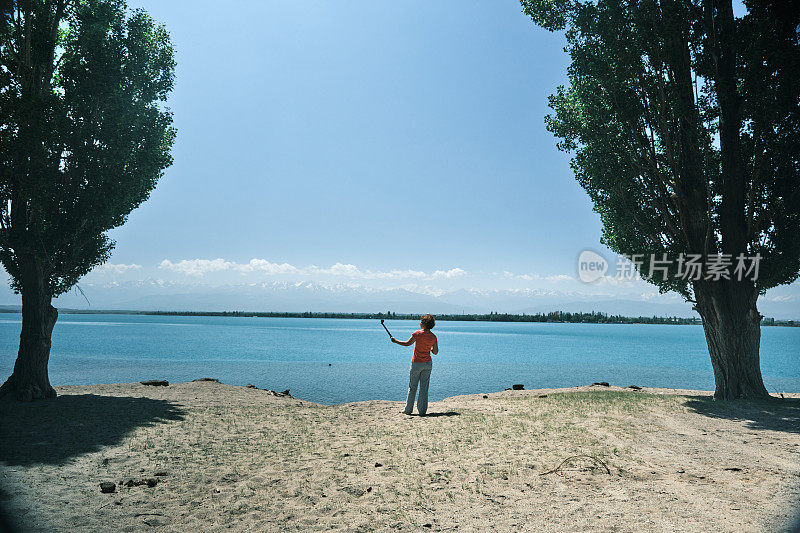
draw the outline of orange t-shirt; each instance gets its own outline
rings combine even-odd
[[[432,360],[430,353],[433,346],[436,344],[437,340],[436,336],[429,330],[420,329],[414,332],[412,335],[415,339],[414,350],[412,360],[412,362],[431,362]]]

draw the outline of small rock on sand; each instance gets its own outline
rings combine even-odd
[[[278,397],[284,397],[293,398],[293,397],[290,393],[290,392],[289,388],[281,392],[277,392],[272,390],[264,390],[268,393]]]
[[[252,383],[248,383],[246,386],[246,388],[250,388],[252,389],[257,388]]]
[[[642,388],[642,387],[635,385],[629,385],[629,388],[635,390],[641,390]]]
[[[599,386],[608,387],[610,386],[608,382],[595,382],[591,385],[595,386]]]
[[[197,379],[191,381],[193,382],[211,382],[220,383],[219,379],[215,378],[203,377],[205,378],[201,378]]]
[[[100,485],[100,489],[102,493],[114,493],[116,489],[116,484],[112,482],[101,482]]]
[[[139,383],[143,385],[154,386],[168,386],[169,382],[165,380],[144,380],[146,381],[142,381]]]
[[[515,384],[511,386],[513,390],[524,390],[524,385],[522,384]]]
[[[129,487],[140,486],[145,485],[151,488],[156,486],[159,480],[154,478],[143,478],[136,480],[132,479],[128,479],[128,480],[124,482],[124,486]]]
[[[538,395],[538,398],[546,398],[549,396],[546,394],[542,394]]]
[[[366,491],[357,487],[347,486],[339,490],[341,490],[355,497],[360,497],[367,493],[366,492]]]

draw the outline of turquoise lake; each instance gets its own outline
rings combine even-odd
[[[203,377],[219,378],[223,383],[281,390],[288,389],[298,398],[327,404],[376,399],[404,400],[411,349],[392,345],[378,320],[311,319],[62,314],[55,327],[50,363],[51,382],[55,385],[134,382],[146,379],[166,379],[175,383]],[[713,374],[701,326],[464,322],[438,322],[434,331],[439,338],[440,354],[434,357],[430,399],[438,400],[452,395],[493,392],[521,382],[527,388],[562,387],[606,381],[616,385],[637,385],[714,390]],[[761,361],[765,383],[770,391],[800,392],[800,328],[762,327]],[[21,324],[20,314],[1,314],[0,319],[0,371],[3,379],[10,375],[16,355]],[[404,340],[418,327],[418,322],[395,320],[386,323],[396,338]]]

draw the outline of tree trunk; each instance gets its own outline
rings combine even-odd
[[[48,365],[51,346],[51,335],[59,313],[51,304],[51,297],[44,288],[43,280],[39,279],[27,286],[23,285],[22,294],[22,327],[18,354],[12,374],[0,389],[0,397],[12,394],[20,401],[30,401],[36,399],[56,397],[56,392],[50,384],[48,374]]]
[[[756,399],[769,397],[761,376],[759,351],[760,343],[760,316],[756,307],[758,292],[750,283],[721,280],[714,282],[695,282],[696,308],[701,316],[713,368],[716,387],[714,397],[718,399]]]

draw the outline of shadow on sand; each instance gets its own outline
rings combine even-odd
[[[150,426],[172,420],[183,420],[186,412],[178,405],[169,401],[145,398],[86,395],[66,395],[51,399],[27,403],[6,400],[0,401],[0,462],[8,465],[59,464],[81,454],[97,451],[100,447],[117,444],[129,433],[139,427]]]
[[[416,413],[412,413],[412,414],[408,416],[421,416],[426,418],[433,417],[440,417],[444,416],[446,417],[455,416],[459,416],[460,414],[459,412],[451,411],[445,412],[432,412],[425,415],[420,415]]]
[[[769,430],[793,433],[800,433],[800,400],[776,398],[764,401],[752,401],[734,400],[730,401],[714,400],[710,397],[693,396],[689,398],[685,404],[691,411],[708,417],[742,421],[750,430]]]

